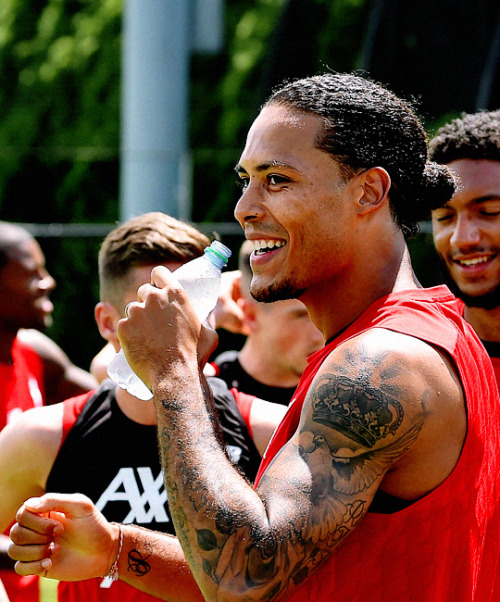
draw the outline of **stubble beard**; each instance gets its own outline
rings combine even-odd
[[[440,256],[444,278],[444,282],[455,296],[461,299],[467,307],[482,308],[482,309],[491,310],[500,307],[500,284],[495,287],[492,291],[478,295],[470,295],[462,291],[451,276],[446,262]]]
[[[272,303],[278,301],[293,299],[299,299],[304,292],[305,289],[298,289],[289,279],[278,283],[274,283],[267,287],[263,287],[258,289],[252,285],[250,291],[251,295],[256,301],[264,303]]]

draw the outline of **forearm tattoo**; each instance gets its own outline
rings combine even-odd
[[[129,551],[128,556],[128,571],[132,572],[138,577],[142,577],[146,575],[150,572],[151,568],[150,564],[147,562],[150,557],[152,552],[152,547],[146,555],[134,548]],[[149,544],[146,544],[146,547],[149,547]]]

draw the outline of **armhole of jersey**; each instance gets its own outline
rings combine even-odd
[[[61,447],[64,442],[69,432],[75,423],[85,404],[88,400],[95,392],[95,389],[87,393],[68,399],[63,402],[63,432],[62,434]]]
[[[253,403],[256,398],[255,396],[249,395],[241,392],[234,388],[230,389],[230,390],[234,397],[239,411],[245,423],[251,437],[253,438],[253,435],[250,420],[251,408]]]

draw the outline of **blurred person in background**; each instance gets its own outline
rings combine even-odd
[[[430,143],[430,153],[434,160],[447,165],[458,179],[457,191],[446,205],[432,212],[433,237],[436,250],[443,264],[447,285],[462,301],[462,309],[465,319],[473,326],[490,356],[497,378],[500,383],[500,110],[463,115],[440,128]]]
[[[0,222],[0,429],[23,410],[45,404],[49,405],[93,388],[97,382],[89,373],[73,364],[59,346],[42,332],[52,324],[53,305],[49,296],[57,284],[46,268],[44,255],[39,245],[28,231],[15,224]]]
[[[314,326],[303,303],[295,299],[286,300],[268,304],[255,301],[250,294],[250,283],[252,276],[249,260],[254,247],[249,241],[245,241],[240,248],[238,265],[241,278],[235,281],[237,303],[241,310],[241,332],[247,335],[241,351],[226,351],[216,357],[212,363],[215,375],[224,380],[229,387],[260,398],[287,406],[292,397],[301,375],[307,364],[307,357],[322,347],[324,343],[321,332]]]
[[[90,374],[72,363],[64,351],[53,341],[42,332],[52,324],[53,305],[49,296],[57,284],[46,268],[44,255],[38,243],[26,229],[13,223],[0,222],[0,430],[18,418],[25,410],[55,403],[90,390],[96,386],[96,381]],[[20,590],[23,601],[38,600],[38,586],[35,579],[28,577],[20,578],[12,569],[14,563],[8,558],[6,550],[8,539],[7,535],[0,535],[0,574],[9,590],[14,587]]]

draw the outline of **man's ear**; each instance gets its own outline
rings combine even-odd
[[[244,297],[240,297],[237,302],[241,309],[243,313],[243,323],[242,334],[249,335],[254,331],[257,326],[256,315],[257,306],[257,302],[252,299],[247,299]]]
[[[96,322],[101,336],[106,340],[112,343],[118,343],[118,338],[116,332],[116,325],[121,316],[118,313],[114,306],[107,302],[99,302],[95,307],[94,313]],[[118,347],[119,349],[119,342]]]
[[[364,171],[356,177],[359,178],[360,194],[358,201],[358,214],[362,215],[376,210],[384,204],[388,199],[389,192],[391,185],[391,179],[387,171],[381,167],[373,167]]]

